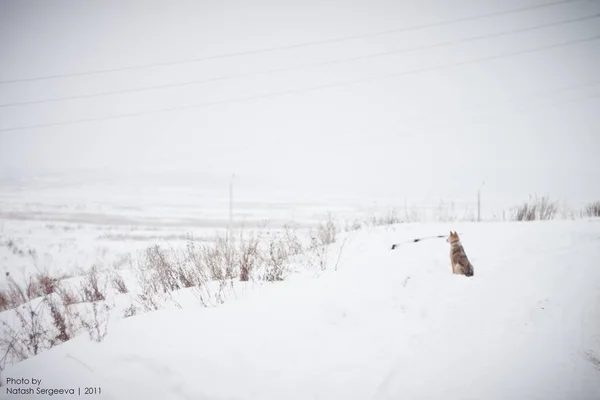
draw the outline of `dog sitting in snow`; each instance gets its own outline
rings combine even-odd
[[[461,274],[469,277],[474,275],[474,270],[472,265],[468,259],[457,233],[450,231],[450,235],[447,239],[447,242],[451,244],[450,253],[450,258],[452,270],[453,274]]]

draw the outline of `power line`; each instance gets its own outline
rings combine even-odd
[[[561,21],[557,21],[508,31],[481,35],[468,38],[428,45],[382,52],[359,56],[309,64],[299,66],[279,68],[262,71],[254,72],[197,80],[158,85],[154,85],[136,88],[60,97],[48,99],[37,100],[0,104],[0,108],[49,103],[114,95],[134,93],[199,84],[231,80],[271,74],[295,71],[305,69],[325,66],[374,58],[384,57],[417,51],[442,47],[471,42],[497,37],[532,31],[555,26],[574,23],[599,18],[600,13],[589,15]]]
[[[561,0],[532,6],[522,7],[504,11],[500,11],[438,22],[416,25],[377,32],[335,38],[309,42],[252,50],[241,52],[194,58],[144,64],[133,66],[101,69],[90,71],[58,74],[35,77],[13,79],[0,81],[0,84],[34,81],[109,73],[143,69],[163,66],[167,66],[223,59],[245,56],[269,53],[277,51],[295,49],[354,40],[387,35],[392,34],[442,26],[488,18],[537,9],[551,7],[557,5],[577,2],[582,0]]]
[[[234,99],[202,103],[194,105],[172,107],[161,109],[128,113],[118,114],[110,116],[87,118],[83,119],[43,124],[37,124],[0,129],[0,132],[15,131],[36,128],[51,127],[69,125],[88,122],[94,122],[108,120],[120,119],[132,117],[192,109],[264,99],[340,87],[375,81],[383,79],[426,72],[500,59],[513,56],[523,55],[562,47],[570,45],[588,42],[600,39],[600,35],[595,35],[590,37],[565,41],[545,46],[528,49],[492,56],[437,66],[417,69],[360,79],[340,82],[304,88],[264,94],[250,96]]]

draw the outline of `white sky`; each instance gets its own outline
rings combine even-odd
[[[584,17],[600,13],[599,1],[574,1],[564,4],[494,17],[378,36],[251,55],[116,72],[0,84],[0,104],[38,100],[230,76],[412,48],[420,50],[286,72],[132,93],[0,108],[0,170],[9,174],[106,169],[114,171],[206,171],[286,184],[297,189],[382,197],[472,197],[483,179],[488,196],[519,198],[535,193],[551,195],[574,202],[600,199],[599,116],[600,74],[600,39],[525,54],[302,93],[136,117],[22,130],[5,130],[16,127],[93,118],[205,103],[306,88],[450,64],[593,37],[600,34],[600,17],[470,42],[462,39]],[[531,0],[342,1],[118,1],[0,1],[0,81],[117,68],[206,57],[372,33],[468,17],[545,3]],[[450,41],[457,44],[432,48],[421,48]]]

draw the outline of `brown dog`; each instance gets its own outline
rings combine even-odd
[[[474,275],[474,270],[472,265],[468,259],[457,233],[450,231],[450,235],[446,241],[451,244],[450,253],[450,258],[452,269],[453,274],[461,274],[469,277]]]

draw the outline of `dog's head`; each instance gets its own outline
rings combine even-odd
[[[450,231],[449,237],[447,238],[447,242],[451,244],[454,243],[459,242],[459,237],[457,233],[458,232],[454,232]]]

